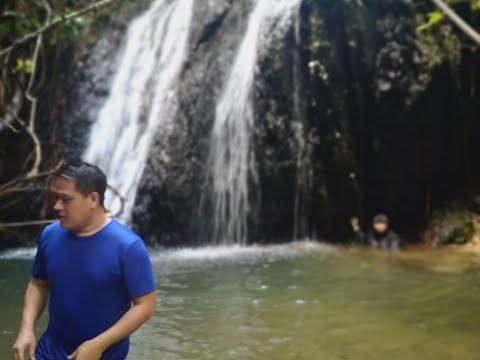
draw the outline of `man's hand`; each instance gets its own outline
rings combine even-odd
[[[80,345],[67,359],[84,360],[99,360],[102,354],[105,349],[100,346],[95,340],[89,340]]]
[[[19,333],[19,334],[13,347],[13,358],[16,360],[25,360],[24,354],[25,350],[29,352],[29,359],[35,360],[35,355],[36,339],[33,331],[23,331]]]
[[[22,315],[22,320],[20,326],[19,334],[13,347],[13,358],[16,360],[25,360],[24,352],[28,350],[29,352],[29,359],[34,360],[35,358],[35,354],[36,340],[33,329],[45,306],[49,295],[49,288],[48,281],[34,278],[32,278],[28,286],[25,294]]]

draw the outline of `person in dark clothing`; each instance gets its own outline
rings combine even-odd
[[[371,248],[390,250],[400,250],[400,240],[398,236],[394,231],[389,228],[389,220],[387,216],[383,214],[378,214],[373,218],[372,225],[372,229],[367,235],[367,242],[373,247]]]

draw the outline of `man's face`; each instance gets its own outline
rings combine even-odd
[[[388,228],[388,225],[386,223],[379,221],[380,222],[375,222],[373,225],[373,227],[376,233],[382,234],[386,232]]]
[[[54,208],[61,223],[61,226],[74,232],[81,232],[88,223],[94,206],[91,194],[86,196],[75,189],[76,180],[63,178],[59,177],[54,180],[52,189],[56,196]]]

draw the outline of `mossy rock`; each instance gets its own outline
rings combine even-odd
[[[475,225],[479,216],[466,208],[466,207],[458,204],[454,204],[442,211],[439,211],[434,214],[433,226],[434,238],[434,244],[464,244],[472,240],[476,231],[476,227]]]

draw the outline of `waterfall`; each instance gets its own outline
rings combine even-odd
[[[274,32],[290,27],[300,0],[258,0],[250,17],[246,33],[241,43],[223,91],[217,103],[214,123],[210,141],[209,168],[209,184],[212,193],[213,221],[212,239],[213,243],[232,244],[246,244],[248,233],[247,221],[250,210],[249,183],[257,184],[257,177],[254,152],[252,144],[251,134],[254,124],[254,119],[252,99],[252,88],[256,71],[259,52],[268,46],[268,42]]]
[[[145,14],[134,20],[128,30],[126,44],[119,68],[110,90],[110,94],[91,130],[89,145],[83,157],[86,161],[96,164],[105,172],[109,183],[125,198],[124,210],[121,217],[123,221],[128,222],[135,199],[137,188],[143,172],[152,138],[167,133],[171,127],[171,119],[176,109],[177,96],[176,83],[185,60],[194,0],[156,0]],[[121,203],[118,197],[107,194],[105,206],[113,213],[118,211]]]

